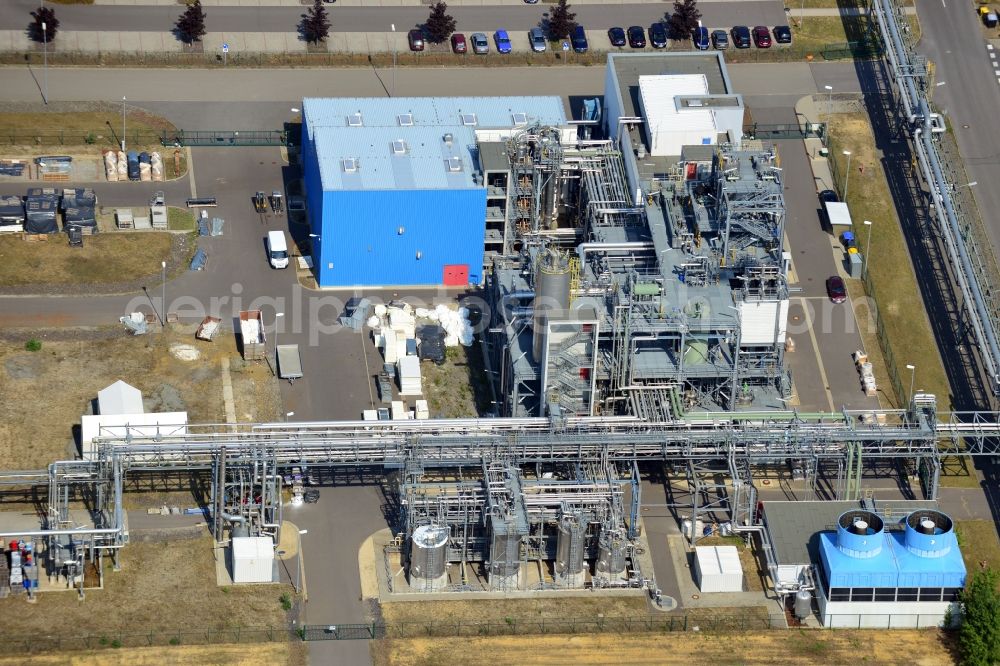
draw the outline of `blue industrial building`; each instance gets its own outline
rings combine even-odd
[[[303,100],[302,160],[316,280],[321,287],[464,285],[482,281],[487,192],[479,159],[478,140],[501,141],[523,128],[535,124],[562,126],[567,122],[560,97],[493,97],[487,98],[309,98]]]

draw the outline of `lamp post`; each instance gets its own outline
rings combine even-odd
[[[125,137],[126,133],[126,98],[127,97],[123,96],[122,101],[122,108],[123,130],[121,140],[121,150],[124,151],[126,150],[126,141]]]
[[[43,100],[44,104],[48,104],[47,68],[47,23],[43,21],[41,24],[43,39],[43,57],[44,61],[43,70]]]
[[[906,369],[910,370],[911,378],[908,399],[908,404],[912,402],[913,394],[914,383],[915,371],[915,365],[907,364]]]
[[[848,190],[851,160],[852,152],[844,149],[843,153],[847,158],[847,168],[845,177],[844,190],[844,200],[846,204],[848,197]]]
[[[832,115],[832,95],[833,89],[832,85],[825,85],[824,88],[828,94],[827,121],[824,130],[824,139],[826,140],[829,132],[829,125],[830,119]],[[828,141],[824,141],[828,144]]]
[[[395,23],[391,24],[393,48],[393,66],[392,73],[391,92],[390,97],[395,97],[395,83],[396,67],[397,57],[396,32]]]
[[[161,307],[163,315],[161,318],[161,327],[165,326],[165,321],[167,314],[167,304],[165,294],[166,268],[166,262],[161,260],[161,294],[162,296]]]
[[[864,262],[863,269],[864,273],[867,273],[869,269],[869,255],[872,230],[872,222],[868,220],[864,220],[863,223],[867,228],[867,234],[866,247],[864,257]]]

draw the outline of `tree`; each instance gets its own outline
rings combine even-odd
[[[1000,662],[1000,596],[997,591],[998,574],[990,568],[974,574],[961,594],[961,600],[963,616],[959,636],[959,646],[962,663],[967,666],[988,666]]]
[[[201,0],[194,0],[179,17],[175,25],[176,29],[184,42],[189,43],[200,40],[206,33],[205,22],[206,14],[201,4]]]
[[[447,13],[447,4],[444,2],[437,2],[431,6],[430,13],[425,25],[425,30],[428,40],[432,43],[439,43],[443,42],[455,31],[456,25],[455,19]]]
[[[42,7],[30,13],[34,21],[29,26],[30,37],[35,41],[41,42],[46,41],[52,42],[56,34],[59,24],[59,20],[55,15],[55,9],[48,7]],[[44,37],[42,28],[43,22],[45,24]]]
[[[551,9],[548,24],[548,30],[549,38],[553,40],[568,38],[571,32],[576,26],[575,18],[576,14],[570,11],[566,0],[559,0],[558,4]]]
[[[690,37],[698,26],[702,15],[700,11],[697,7],[696,0],[674,0],[673,13],[670,15],[668,23],[671,35],[675,39],[686,39]]]
[[[317,43],[326,40],[329,34],[331,25],[326,9],[321,0],[314,0],[314,4],[302,18],[300,29],[307,42],[312,43]]]

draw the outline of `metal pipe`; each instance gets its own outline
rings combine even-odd
[[[82,529],[33,530],[21,531],[0,532],[0,538],[17,537],[42,537],[68,535],[106,535],[116,534],[122,531],[118,528],[86,528]]]
[[[576,248],[582,265],[585,261],[585,257],[588,252],[598,252],[621,251],[647,249],[654,249],[653,242],[637,241],[632,242],[609,243],[593,242],[582,243]]]

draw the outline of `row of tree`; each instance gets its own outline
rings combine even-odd
[[[206,14],[200,0],[192,0],[175,23],[176,34],[186,43],[198,42],[206,33]],[[325,41],[329,35],[332,24],[322,0],[314,0],[313,4],[301,18],[299,29],[306,41],[313,43]],[[681,39],[689,37],[698,25],[701,15],[694,0],[675,0],[673,10],[667,21],[669,31],[674,38]],[[448,39],[455,30],[457,22],[449,13],[445,1],[432,4],[424,29],[425,37],[432,43],[441,43]],[[567,0],[560,0],[549,12],[546,27],[550,40],[566,39],[576,26],[576,14],[571,11]],[[50,41],[55,37],[59,24],[54,8],[42,7],[30,13],[34,20],[28,29],[32,38],[38,41]]]

